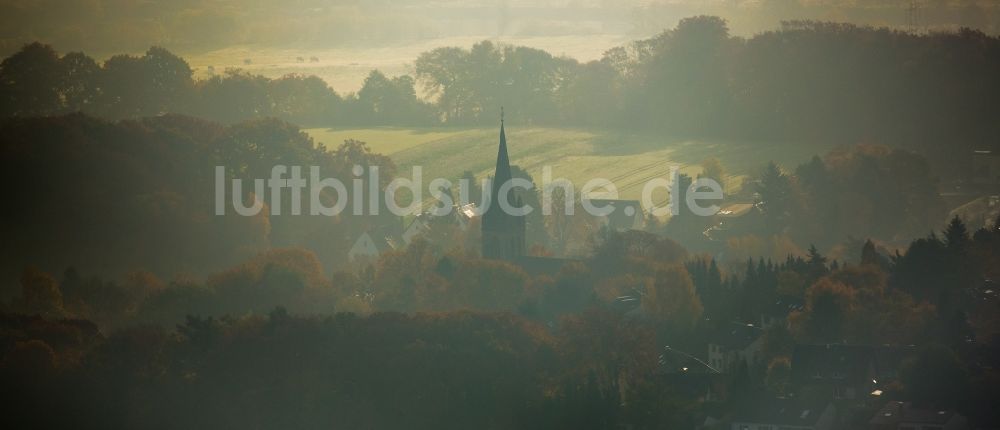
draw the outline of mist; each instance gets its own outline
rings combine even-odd
[[[968,0],[380,1],[0,0],[0,200],[0,385],[6,389],[0,412],[10,428],[492,429],[889,430],[908,428],[964,430],[1000,427],[1000,191],[1000,48],[997,2]]]
[[[67,52],[81,50],[98,55],[121,52],[136,52],[157,44],[187,55],[234,46],[298,48],[373,47],[459,37],[494,38],[527,38],[606,35],[635,38],[648,37],[675,25],[683,16],[716,15],[728,20],[735,35],[746,36],[774,28],[783,20],[825,20],[897,28],[913,27],[923,31],[952,30],[965,26],[996,34],[999,7],[994,2],[970,0],[941,0],[912,2],[908,0],[855,1],[781,0],[671,0],[575,1],[481,0],[457,1],[383,0],[215,1],[206,3],[192,0],[167,1],[107,0],[30,1],[4,0],[0,5],[6,12],[0,18],[0,53],[8,55],[26,42],[41,40]]]

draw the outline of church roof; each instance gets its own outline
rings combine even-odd
[[[512,175],[511,170],[506,140],[503,118],[501,116],[501,125],[499,141],[499,148],[497,156],[491,197],[493,197],[492,202],[496,203],[500,188],[504,183],[512,179]]]

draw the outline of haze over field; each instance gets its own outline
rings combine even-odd
[[[607,49],[630,41],[626,36],[613,34],[590,34],[585,35],[531,36],[522,37],[518,36],[493,37],[485,36],[456,36],[410,41],[389,42],[369,47],[340,46],[336,47],[294,48],[237,46],[191,54],[187,58],[197,77],[204,78],[223,72],[226,68],[238,68],[272,78],[277,78],[290,73],[317,75],[338,92],[356,92],[361,88],[370,71],[376,69],[390,75],[414,74],[414,61],[420,54],[441,46],[470,46],[485,39],[507,44],[539,48],[557,55],[568,56],[584,62],[599,59]]]
[[[532,47],[584,61],[597,60],[604,51],[630,40],[649,37],[674,26],[683,17],[705,14],[727,18],[732,34],[746,36],[776,28],[784,20],[826,20],[927,31],[972,27],[996,34],[1000,9],[996,2],[977,0],[921,0],[911,12],[911,0],[848,1],[844,0],[491,0],[446,1],[383,0],[214,1],[206,4],[191,0],[151,2],[136,0],[1,0],[0,5],[0,54],[8,55],[27,42],[43,41],[64,52],[81,50],[100,58],[123,52],[138,53],[155,44],[185,56],[202,78],[235,66],[274,78],[291,72],[318,75],[339,91],[357,91],[367,71],[376,68],[391,74],[411,73],[412,63],[418,54],[442,46],[466,46],[483,39]]]
[[[1000,429],[1000,138],[1000,0],[0,0],[0,183],[5,184],[0,224],[0,415],[9,429],[190,429],[549,430]]]
[[[617,183],[621,198],[639,200],[645,178],[668,175],[671,166],[676,166],[680,173],[695,177],[704,173],[700,163],[708,157],[718,157],[729,170],[728,184],[735,190],[742,179],[770,160],[786,165],[794,165],[808,161],[813,155],[833,149],[831,144],[809,142],[781,143],[689,140],[631,133],[551,128],[528,128],[512,127],[507,131],[511,141],[510,160],[538,180],[542,177],[542,167],[550,166],[554,178],[565,178],[571,181],[578,191],[591,178],[605,178]],[[313,139],[331,149],[348,139],[364,141],[376,152],[390,156],[399,167],[401,175],[408,177],[413,166],[420,166],[425,174],[455,180],[468,170],[481,179],[492,175],[496,133],[492,128],[434,128],[420,129],[386,128],[358,129],[354,128],[336,129],[317,128],[305,130]],[[655,193],[655,202],[664,200],[662,193]],[[425,187],[430,178],[425,175]]]

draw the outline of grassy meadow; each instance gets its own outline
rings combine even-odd
[[[554,178],[567,178],[579,189],[592,178],[607,178],[615,183],[622,199],[639,199],[643,184],[653,177],[667,177],[671,166],[677,166],[681,172],[694,176],[701,172],[700,163],[708,157],[715,156],[720,158],[729,176],[726,181],[728,190],[735,189],[745,175],[756,172],[771,159],[789,169],[831,148],[818,144],[785,145],[757,142],[708,142],[615,132],[553,128],[519,128],[507,125],[508,147],[512,163],[523,167],[540,185],[543,166],[551,166]],[[387,155],[395,161],[400,169],[400,175],[408,177],[412,166],[422,166],[425,184],[437,176],[456,180],[467,169],[481,179],[493,173],[498,142],[498,128],[446,128],[425,128],[305,129],[316,141],[332,148],[347,139],[363,140],[376,152]],[[658,192],[656,201],[662,198]]]

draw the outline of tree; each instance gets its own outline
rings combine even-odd
[[[635,273],[640,267],[646,270],[645,274],[652,275],[658,264],[682,264],[688,257],[688,251],[675,241],[642,231],[634,230],[620,232],[608,230],[598,237],[593,249],[593,255],[592,260],[597,267],[602,267],[608,275],[614,274]]]
[[[272,111],[274,115],[282,119],[304,126],[328,125],[332,122],[343,122],[345,111],[341,97],[320,78],[316,76],[308,76],[297,74],[292,74],[268,81],[267,90],[273,103]]]
[[[653,282],[647,284],[641,303],[644,314],[656,320],[666,323],[666,327],[674,333],[685,333],[692,329],[700,318],[703,311],[702,303],[695,291],[694,285],[688,272],[682,265],[670,265],[656,271]]]
[[[790,317],[790,324],[797,339],[801,341],[821,343],[838,343],[844,340],[848,332],[848,322],[856,308],[854,289],[842,283],[824,277],[811,286],[806,293],[806,301],[804,310],[793,313]]]
[[[963,256],[970,242],[970,236],[967,228],[963,221],[956,215],[949,223],[944,233],[944,242],[948,249],[957,256]]]
[[[470,259],[462,262],[452,279],[452,286],[448,292],[448,299],[453,300],[459,308],[465,308],[494,311],[513,311],[535,295],[530,290],[529,277],[519,268],[508,263],[482,259]]]
[[[472,89],[470,85],[470,68],[474,66],[470,64],[467,51],[456,47],[441,47],[422,54],[415,60],[416,77],[423,83],[425,91],[431,96],[435,97],[440,109],[448,122],[453,122],[463,119],[470,114],[470,107],[472,96]]]
[[[63,66],[60,62],[57,54],[51,46],[36,42],[24,46],[16,53],[0,62],[0,117],[47,115],[61,111],[62,103],[59,91],[64,77]]]
[[[99,81],[102,70],[93,58],[78,52],[71,52],[63,56],[60,60],[63,76],[59,89],[65,104],[64,108],[68,111],[87,112],[94,112],[99,95]]]
[[[714,180],[725,190],[725,170],[720,160],[716,157],[709,157],[702,161],[701,165],[702,171],[698,178],[702,178],[702,177]]]
[[[666,32],[651,41],[652,53],[648,60],[640,65],[640,80],[634,84],[635,97],[630,108],[636,115],[634,120],[645,126],[681,134],[697,134],[710,133],[729,102],[728,61],[732,58],[728,55],[729,31],[726,21],[718,17],[699,16],[682,19],[674,30]]]
[[[789,177],[784,173],[776,163],[770,162],[764,169],[760,175],[760,181],[757,188],[765,216],[765,222],[768,232],[779,233],[785,230],[793,215],[793,191]]]
[[[901,380],[904,386],[905,393],[920,407],[931,409],[946,409],[964,405],[966,400],[970,382],[966,368],[953,351],[946,347],[933,345],[922,348],[914,358],[904,362],[901,372]]]
[[[22,294],[20,307],[26,312],[31,313],[38,313],[50,315],[58,315],[62,313],[63,309],[63,299],[56,280],[50,275],[34,267],[28,267],[22,272],[20,280]]]
[[[360,119],[371,121],[376,124],[390,125],[423,124],[429,119],[424,106],[416,97],[414,78],[406,75],[390,78],[377,70],[372,70],[366,78],[363,85],[357,96],[357,101],[362,111]]]
[[[545,220],[543,216],[541,202],[540,193],[535,184],[532,176],[518,165],[512,165],[511,170],[512,178],[516,178],[523,179],[531,183],[530,189],[515,189],[518,197],[523,205],[530,207],[534,209],[531,213],[525,216],[526,228],[526,239],[528,247],[539,246],[546,247],[550,246],[551,242],[548,232],[545,227]]]
[[[955,286],[957,277],[959,273],[955,265],[956,261],[951,255],[947,247],[937,236],[933,234],[925,238],[918,239],[910,243],[906,253],[896,259],[891,279],[891,284],[919,299],[931,300],[940,304],[940,300],[945,300]]]
[[[192,92],[194,88],[193,73],[186,61],[161,47],[152,47],[141,57],[126,55],[114,55],[104,63],[100,83],[101,92],[100,105],[102,114],[113,119],[144,117],[168,113],[184,112],[191,101]]]
[[[463,173],[460,179],[464,189],[460,189],[460,193],[464,194],[468,196],[468,203],[473,203],[479,206],[482,204],[482,188],[477,181],[473,172],[466,169]],[[465,201],[460,203],[466,203]]]
[[[787,394],[791,381],[791,373],[790,369],[791,363],[788,357],[776,357],[768,363],[765,378],[765,384],[770,391],[779,396]]]
[[[270,80],[260,75],[254,75],[239,69],[227,69],[224,74],[212,76],[211,78],[197,82],[196,86],[198,99],[196,105],[192,109],[193,113],[228,124],[258,118],[272,116],[275,102],[269,92]]]
[[[865,265],[873,265],[880,266],[882,260],[876,249],[874,244],[871,239],[867,239],[862,248],[860,264]]]
[[[815,245],[811,245],[808,251],[807,262],[809,266],[809,281],[815,281],[830,272],[826,264],[828,259],[822,255],[821,255]]]

